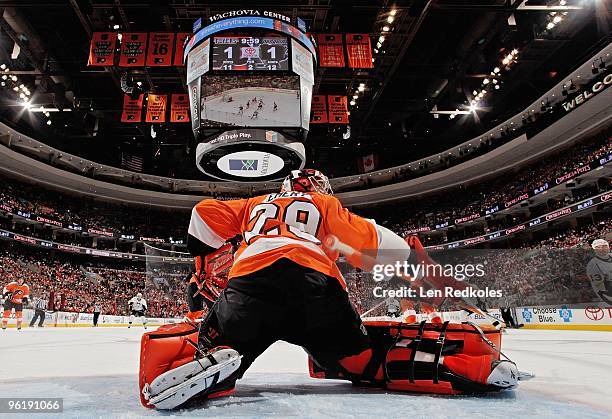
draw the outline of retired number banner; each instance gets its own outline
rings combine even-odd
[[[129,95],[125,93],[124,97],[123,110],[121,118],[121,122],[128,123],[136,123],[141,122],[142,114],[142,107],[144,95],[140,94],[137,98],[133,98]]]
[[[186,94],[172,94],[171,99],[171,115],[170,122],[178,122],[180,123],[189,122],[189,96]]]
[[[186,42],[190,35],[190,33],[177,33],[175,43],[174,53],[173,66],[182,66],[184,65],[183,61],[183,57],[184,49]]]
[[[90,49],[88,62],[88,66],[114,66],[114,56],[117,38],[117,34],[113,32],[95,32],[92,37],[90,44]]]
[[[323,95],[313,95],[312,99],[311,112],[311,116],[310,123],[315,124],[328,123],[327,106],[327,96]]]
[[[342,124],[348,124],[348,115],[347,96],[329,95],[328,98],[329,123]]]
[[[368,34],[346,34],[346,38],[348,62],[349,68],[373,68],[371,42]]]
[[[147,39],[148,33],[124,33],[122,39],[119,66],[124,67],[133,67],[144,66],[145,62]]]
[[[166,32],[154,32],[149,34],[148,50],[146,64],[148,66],[168,66],[172,65],[173,54],[172,56],[175,34]]]
[[[345,67],[345,62],[343,44],[343,38],[341,34],[319,34],[317,38],[319,47],[319,51],[320,67]]]
[[[153,123],[164,123],[166,119],[165,118],[167,103],[167,95],[161,95],[149,94],[148,97],[147,109],[146,122]]]

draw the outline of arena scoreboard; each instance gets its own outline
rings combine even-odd
[[[202,19],[194,27],[195,32],[185,46],[184,53],[193,133],[198,143],[196,150],[196,164],[201,172],[218,179],[236,181],[263,181],[281,179],[292,170],[302,168],[305,161],[305,149],[303,143],[308,133],[316,56],[316,50],[301,20],[294,22],[291,18],[275,12],[258,10],[237,10]]]
[[[289,71],[289,55],[288,38],[284,36],[266,37],[242,36],[226,36],[224,37],[214,37],[212,44],[212,70],[221,71],[256,71],[260,70],[269,71]]]

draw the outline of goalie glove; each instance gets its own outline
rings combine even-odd
[[[203,297],[207,305],[214,303],[221,293],[226,288],[229,277],[229,272],[233,263],[233,247],[231,243],[227,243],[220,248],[204,257],[204,266],[202,271],[193,273],[190,282],[189,292],[191,293],[189,301],[197,302],[199,296]],[[195,287],[195,292],[192,291]]]

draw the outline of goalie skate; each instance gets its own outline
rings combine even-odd
[[[239,368],[241,361],[241,357],[236,350],[228,348],[220,348],[203,357],[171,370],[155,378],[151,384],[145,386],[143,390],[144,397],[157,409],[172,409],[181,405],[196,395],[208,391],[218,383],[223,382]]]

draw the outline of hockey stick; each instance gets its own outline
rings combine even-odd
[[[332,251],[336,251],[348,257],[357,257],[360,259],[365,270],[372,270],[375,265],[379,264],[377,260],[371,256],[367,255],[356,249],[355,249],[339,240],[339,238],[334,235],[327,235],[323,241],[323,246]],[[460,307],[469,314],[478,314],[488,319],[495,328],[500,328],[503,322],[477,307],[472,303],[463,298],[457,297]],[[415,278],[401,275],[400,278],[411,283]],[[437,287],[429,281],[422,279],[436,290]],[[371,311],[381,305],[384,301],[383,302],[368,311]]]

